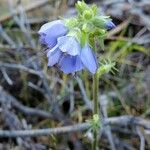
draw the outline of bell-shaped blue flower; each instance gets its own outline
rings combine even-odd
[[[57,64],[59,67],[65,74],[74,73],[83,69],[86,68],[93,74],[95,74],[98,67],[96,57],[93,51],[89,45],[87,43],[82,49],[79,43],[75,38],[76,37],[64,36],[59,38],[58,39],[57,45],[50,50],[49,51],[47,54],[48,60],[48,66],[52,66]]]
[[[55,46],[57,42],[57,38],[63,36],[67,34],[68,30],[65,26],[63,21],[61,20],[58,20],[54,21],[44,24],[40,29],[38,33],[40,34],[40,39],[41,43],[46,45],[50,48],[51,48]]]

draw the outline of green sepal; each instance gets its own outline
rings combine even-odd
[[[85,10],[83,13],[83,16],[85,20],[90,20],[94,15],[92,10],[90,8],[89,10]]]
[[[101,48],[103,51],[105,49],[104,40],[105,39],[101,37],[100,39],[99,37],[99,41],[98,41]]]
[[[97,14],[97,7],[94,3],[91,7],[91,9],[93,12],[94,16],[98,15]]]
[[[68,34],[67,35],[67,36],[71,36],[76,38],[80,44],[80,42],[81,30],[79,28],[75,28],[72,30],[70,30]]]
[[[88,34],[86,32],[82,31],[81,30],[80,41],[82,48],[87,42],[88,44]]]
[[[71,29],[77,26],[78,24],[78,20],[75,18],[71,18],[69,19],[65,19],[65,26],[69,28],[70,29]]]
[[[117,63],[113,62],[109,61],[111,60],[104,60],[104,63],[100,63],[100,66],[97,71],[97,74],[99,78],[104,74],[109,72],[113,72],[113,70],[117,70],[116,71],[118,70],[115,68],[115,64]]]
[[[76,9],[79,15],[80,13],[80,15],[85,11],[83,10],[88,10],[89,7],[88,6],[84,1],[80,2],[82,1],[78,1],[75,6],[76,6]]]
[[[106,30],[105,32],[101,32],[99,36],[98,37],[98,43],[101,49],[104,50],[105,48],[104,41],[106,37]]]
[[[91,22],[92,22],[94,26],[102,29],[106,29],[106,23],[109,19],[110,21],[109,16],[94,16],[96,17],[92,18]]]

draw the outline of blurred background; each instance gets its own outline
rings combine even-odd
[[[47,67],[47,59],[45,53],[46,47],[41,46],[39,42],[39,37],[37,33],[41,26],[45,23],[59,18],[60,16],[65,17],[70,17],[76,14],[74,5],[77,0],[0,0],[0,129],[5,130],[19,130],[30,129],[51,128],[82,123],[91,118],[92,112],[90,105],[92,97],[92,76],[85,71],[74,76],[70,75],[63,75],[56,67],[50,68]],[[117,71],[103,75],[100,80],[99,93],[101,101],[103,117],[105,118],[109,117],[132,116],[149,120],[150,114],[150,53],[150,0],[84,0],[89,4],[95,3],[98,7],[99,14],[111,16],[117,27],[109,32],[105,41],[105,50],[99,49],[98,54],[100,60],[107,57],[116,62]],[[83,132],[61,134],[54,136],[38,136],[33,138],[29,137],[19,138],[8,138],[0,137],[0,150],[75,150],[90,150],[91,140],[90,134]],[[101,131],[100,135],[99,146],[101,150],[150,150],[150,132],[146,133],[142,127],[137,127],[128,122],[129,126],[117,125],[113,125],[108,129],[111,134],[111,138]],[[115,144],[115,149],[113,147]]]

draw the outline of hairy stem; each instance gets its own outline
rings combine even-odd
[[[99,113],[99,109],[98,111],[99,108],[98,101],[98,85],[99,81],[98,83],[98,77],[96,72],[95,75],[93,77],[93,98],[94,104],[93,115],[94,115]],[[98,142],[97,135],[97,131],[94,131],[93,136],[94,136],[93,145],[92,147],[94,147],[91,149],[96,150],[97,148]]]

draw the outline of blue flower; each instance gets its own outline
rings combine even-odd
[[[111,21],[107,21],[105,25],[106,27],[106,29],[112,29],[116,27],[116,25]]]
[[[87,68],[91,73],[95,74],[97,69],[97,61],[95,55],[93,51],[88,44],[85,44],[85,45],[82,49],[79,43],[76,39],[75,37],[68,36],[64,36],[59,38],[58,39],[57,45],[50,50],[49,51],[47,54],[48,60],[48,66],[52,66],[57,64],[61,71],[62,70],[65,74],[74,73],[80,71],[85,68]]]
[[[38,33],[40,34],[40,40],[43,44],[47,45],[48,49],[47,58],[48,56],[48,66],[52,66],[57,65],[65,74],[74,73],[81,70],[86,68],[87,69],[92,73],[95,74],[97,69],[97,63],[95,55],[93,51],[88,44],[85,44],[85,46],[81,48],[81,44],[79,42],[75,37],[71,36],[67,36],[68,30],[64,24],[64,22],[60,20],[56,20],[49,23],[44,24],[40,29]]]
[[[63,36],[67,34],[68,30],[65,26],[63,21],[61,20],[57,20],[55,21],[54,21],[44,24],[40,29],[38,33],[40,34],[40,41],[41,43],[46,45],[50,48],[53,48],[57,43],[57,38]]]

